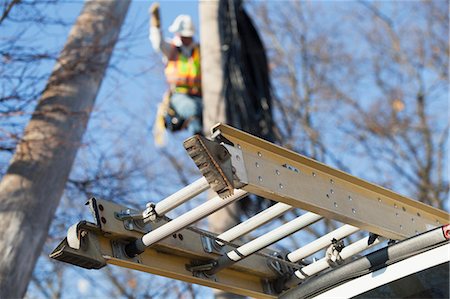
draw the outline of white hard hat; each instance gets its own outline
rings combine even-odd
[[[180,15],[175,18],[175,19],[171,26],[169,27],[169,31],[173,33],[178,33],[180,36],[185,37],[190,37],[194,36],[195,31],[193,23],[191,17],[188,15]]]

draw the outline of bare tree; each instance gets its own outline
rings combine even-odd
[[[45,239],[49,226],[63,190],[83,134],[96,96],[127,10],[130,1],[112,1],[105,3],[91,1],[86,4],[71,33],[46,88],[18,146],[7,172],[0,184],[1,219],[0,217],[1,236],[0,249],[3,253],[0,262],[0,297],[11,298],[22,297],[26,290],[32,271]]]
[[[388,2],[348,2],[337,5],[330,2],[263,2],[248,3],[268,51],[275,96],[277,136],[283,145],[314,158],[328,163],[437,206],[442,206],[448,196],[448,177],[446,173],[448,142],[447,92],[448,70],[448,5],[445,1],[392,3]],[[81,153],[94,153],[88,157],[78,158],[66,187],[65,193],[45,246],[52,247],[65,233],[68,224],[87,217],[79,207],[88,196],[99,196],[139,209],[148,201],[163,198],[198,174],[188,159],[183,159],[182,149],[174,149],[181,141],[174,135],[169,151],[153,154],[133,147],[135,143],[125,144],[122,151],[116,143],[110,152],[102,152],[97,148],[103,140],[94,137],[107,133],[130,137],[125,126],[116,125],[114,130],[91,129],[97,135],[85,136]],[[58,53],[18,43],[24,36],[18,31],[16,38],[6,40],[0,36],[0,71],[4,74],[0,91],[0,115],[2,122],[0,133],[0,148],[5,156],[10,156],[21,137],[22,126],[31,113],[42,88],[36,82],[45,82],[47,75],[38,71],[38,63],[56,59]],[[149,274],[113,269],[94,273],[103,277],[102,292],[113,296],[153,298],[185,296],[198,298],[199,287],[152,277],[152,288],[146,287]],[[64,296],[73,291],[73,281],[63,274],[72,270],[49,263],[44,252],[34,274],[32,288],[26,296],[32,298]],[[40,10],[38,3],[57,4],[57,0],[43,1],[21,1],[14,5],[0,26],[32,20],[67,25]],[[206,130],[221,116],[223,121],[226,111],[212,109],[205,110],[205,118],[212,119]],[[121,76],[112,80],[123,83],[131,73],[128,69],[114,65],[108,68]],[[146,53],[136,54],[128,45],[122,45],[120,59],[127,57],[127,62],[137,55],[148,58]],[[307,240],[301,233],[290,241],[275,245],[299,247]],[[218,82],[210,71],[221,71],[220,66],[205,70],[208,89]],[[142,45],[146,32],[141,28],[133,43]],[[307,234],[322,235],[324,228],[312,226]],[[81,278],[90,279],[92,274],[76,269]],[[135,80],[150,76],[145,71],[134,76]],[[151,157],[145,161],[139,158],[138,150]],[[132,123],[133,128],[148,126],[141,121]],[[126,98],[113,88],[109,95]],[[296,215],[286,214],[280,221],[288,221]],[[149,84],[142,84],[141,89],[149,95]],[[102,110],[90,121],[105,117]],[[203,58],[214,53],[202,48]],[[42,211],[31,205],[29,209],[40,215]],[[202,1],[200,5],[214,5],[213,1]],[[170,162],[174,171],[167,171],[166,162]],[[249,240],[262,232],[258,231],[245,238]],[[165,163],[164,171],[159,170],[161,163]],[[242,216],[239,210],[230,214]],[[424,96],[419,96],[421,83]],[[211,97],[204,100],[211,105]],[[201,36],[202,41],[213,42]],[[233,220],[228,213],[224,218]],[[227,229],[220,226],[217,231]],[[205,33],[203,23],[201,33]]]
[[[424,2],[411,3],[406,7],[392,5],[393,13],[385,13],[382,6],[364,2],[360,13],[371,16],[371,25],[360,29],[368,44],[373,45],[368,52],[372,71],[367,74],[367,79],[372,81],[374,88],[379,96],[368,106],[364,107],[355,98],[348,103],[355,109],[350,120],[355,129],[352,135],[364,148],[369,155],[380,162],[397,177],[401,178],[395,187],[409,190],[410,195],[423,202],[443,209],[444,201],[448,198],[449,190],[448,178],[445,171],[448,135],[450,122],[447,114],[443,112],[448,109],[448,69],[449,65],[448,24],[448,3],[444,1]],[[404,8],[408,14],[403,20],[408,21],[407,26],[400,26],[396,20],[397,16]],[[391,174],[383,184],[394,187]]]
[[[21,0],[9,0],[11,1],[6,1],[3,3],[2,12],[0,18],[0,25],[8,16],[13,7],[21,2]]]
[[[445,172],[447,144],[449,125],[447,114],[448,74],[448,3],[444,1],[428,2],[416,1],[402,5],[395,3],[350,2],[345,5],[337,6],[333,4],[294,2],[280,4],[254,3],[254,13],[261,17],[259,24],[268,45],[277,101],[275,102],[279,117],[276,121],[283,144],[316,159],[331,163],[344,170],[351,171],[439,208],[448,196],[448,179]],[[355,156],[359,161],[355,165]]]
[[[67,18],[49,12],[56,11],[60,0],[30,1],[20,1],[12,0],[3,2],[3,12],[0,24],[3,33],[0,39],[0,71],[2,75],[2,83],[0,87],[0,116],[2,123],[0,130],[0,153],[2,157],[0,164],[0,174],[4,175],[8,166],[6,162],[10,160],[17,144],[20,140],[25,126],[30,117],[51,72],[50,66],[57,58],[60,47],[52,47],[48,40],[49,36],[46,31],[51,28],[70,28]]]

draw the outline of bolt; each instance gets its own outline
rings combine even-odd
[[[125,224],[126,229],[131,230],[135,229],[134,228],[134,224],[130,221],[126,221]]]
[[[104,225],[106,222],[106,218],[105,217],[101,217],[101,221]]]
[[[103,205],[100,204],[98,207],[100,211],[103,211],[104,209]]]

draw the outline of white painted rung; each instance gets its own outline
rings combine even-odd
[[[154,209],[156,213],[160,216],[164,215],[175,208],[196,196],[209,189],[209,185],[205,177],[201,177],[201,178],[164,199],[156,204]]]
[[[296,262],[317,252],[323,249],[332,244],[333,239],[339,240],[344,238],[358,231],[359,228],[349,225],[344,225],[339,228],[329,233],[310,243],[309,243],[302,247],[292,252],[287,255],[288,260],[292,262]]]
[[[144,245],[149,246],[160,241],[165,238],[182,229],[206,217],[231,203],[244,197],[247,193],[245,190],[235,189],[233,195],[223,199],[218,196],[208,200],[206,202],[199,206],[176,218],[160,227],[148,233],[142,237],[142,241]]]
[[[223,233],[218,236],[218,239],[230,242],[248,233],[253,230],[278,217],[282,214],[291,209],[293,207],[291,206],[280,202],[257,214],[243,222],[237,225]],[[221,241],[217,241],[218,244],[222,245]]]
[[[340,253],[340,257],[344,260],[365,250],[381,242],[381,238],[379,237],[376,238],[375,241],[369,244],[369,236],[362,239],[343,248]],[[295,276],[301,280],[305,279],[310,276],[314,275],[326,269],[330,266],[326,257],[325,257],[309,265],[304,267],[300,270],[295,271]]]
[[[232,261],[237,261],[258,251],[284,238],[321,219],[322,216],[309,212],[305,214],[255,239],[245,244],[234,250],[227,253],[227,255]]]

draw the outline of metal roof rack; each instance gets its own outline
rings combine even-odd
[[[276,298],[286,289],[293,288],[308,278],[319,274],[331,267],[338,267],[355,255],[379,243],[384,239],[402,240],[430,230],[448,222],[449,214],[360,179],[298,154],[223,124],[218,124],[212,129],[212,140],[196,135],[185,141],[184,146],[203,176],[193,183],[157,203],[148,203],[144,211],[137,211],[105,200],[92,198],[88,203],[95,217],[95,223],[83,221],[76,224],[69,229],[67,237],[51,254],[52,258],[90,269],[98,269],[108,264],[134,269],[257,298]],[[279,202],[230,229],[217,235],[192,226],[196,222],[246,196],[248,192]],[[343,225],[306,245],[284,255],[268,248],[272,244],[325,218],[340,221]],[[289,211],[297,208],[308,211],[290,221],[248,242],[243,243],[236,240]],[[210,188],[217,192],[217,196],[171,220],[166,217],[167,213]],[[360,231],[367,231],[367,236],[347,246],[341,240]],[[323,249],[327,249],[322,259],[306,264],[305,259]]]

